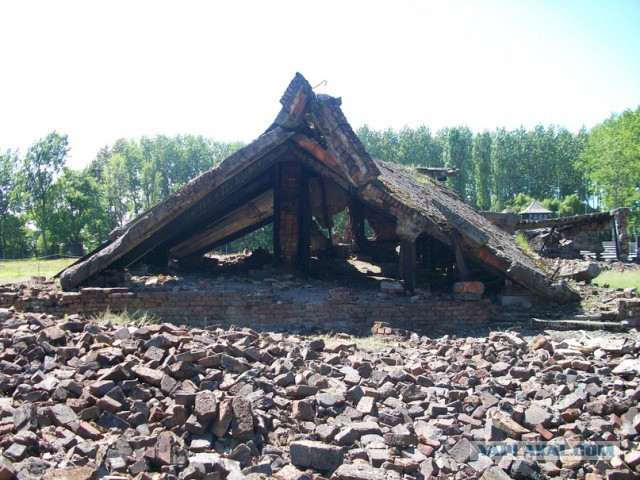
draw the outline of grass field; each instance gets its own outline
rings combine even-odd
[[[14,260],[0,260],[0,285],[30,280],[32,276],[46,276],[48,279],[75,261],[72,257],[71,259],[43,260],[34,259]]]
[[[640,291],[640,270],[634,270],[632,271],[620,272],[606,271],[602,273],[591,282],[596,285],[600,286],[605,286],[606,283],[611,288],[627,288],[634,287]]]

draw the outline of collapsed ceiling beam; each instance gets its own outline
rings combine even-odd
[[[273,190],[268,190],[252,200],[242,204],[232,211],[211,224],[204,230],[193,236],[186,239],[169,250],[169,253],[172,258],[179,258],[190,255],[197,251],[208,249],[210,250],[209,246],[214,244],[223,238],[226,238],[237,230],[241,230],[248,226],[256,224],[273,215]]]

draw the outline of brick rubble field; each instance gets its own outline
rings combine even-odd
[[[625,334],[568,332],[485,332],[471,336],[422,336],[357,338],[342,334],[326,337],[256,332],[247,328],[215,329],[186,328],[169,324],[127,325],[100,324],[74,315],[64,318],[0,310],[0,480],[165,479],[335,479],[350,480],[446,478],[521,479],[559,478],[614,479],[637,478],[640,474],[640,358],[640,340],[635,329]],[[474,447],[475,442],[518,442],[541,442],[569,449],[586,443],[615,442],[620,447],[611,458],[589,459],[568,455],[540,460],[519,456],[487,456]]]

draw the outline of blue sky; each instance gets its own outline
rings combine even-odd
[[[81,168],[91,160],[101,146],[112,144],[117,138],[161,134],[200,134],[224,141],[250,141],[266,129],[278,113],[278,99],[297,70],[314,85],[327,81],[316,91],[342,97],[345,114],[355,129],[364,124],[377,128],[427,125],[434,131],[447,126],[467,125],[474,130],[557,124],[575,131],[584,125],[589,129],[612,114],[640,105],[640,0],[454,0],[430,1],[326,0],[322,2],[237,0],[232,2],[190,1],[0,1],[0,150],[18,148],[23,154],[31,143],[53,130],[68,134],[71,148],[70,165]]]

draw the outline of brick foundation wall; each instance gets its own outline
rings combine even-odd
[[[59,315],[78,313],[88,317],[108,309],[113,313],[145,311],[164,321],[180,324],[187,323],[200,323],[204,325],[245,326],[260,330],[288,331],[329,330],[357,333],[368,332],[376,321],[388,322],[392,327],[428,333],[431,330],[465,326],[471,329],[487,325],[496,307],[489,300],[457,301],[448,296],[419,299],[379,294],[375,292],[359,292],[346,288],[323,290],[316,288],[308,292],[303,289],[292,292],[280,292],[270,288],[237,287],[233,288],[184,289],[180,287],[154,286],[155,287],[84,288],[77,292],[64,292],[56,290],[39,290],[7,291],[0,293],[0,307],[13,307],[17,310],[47,313]]]

